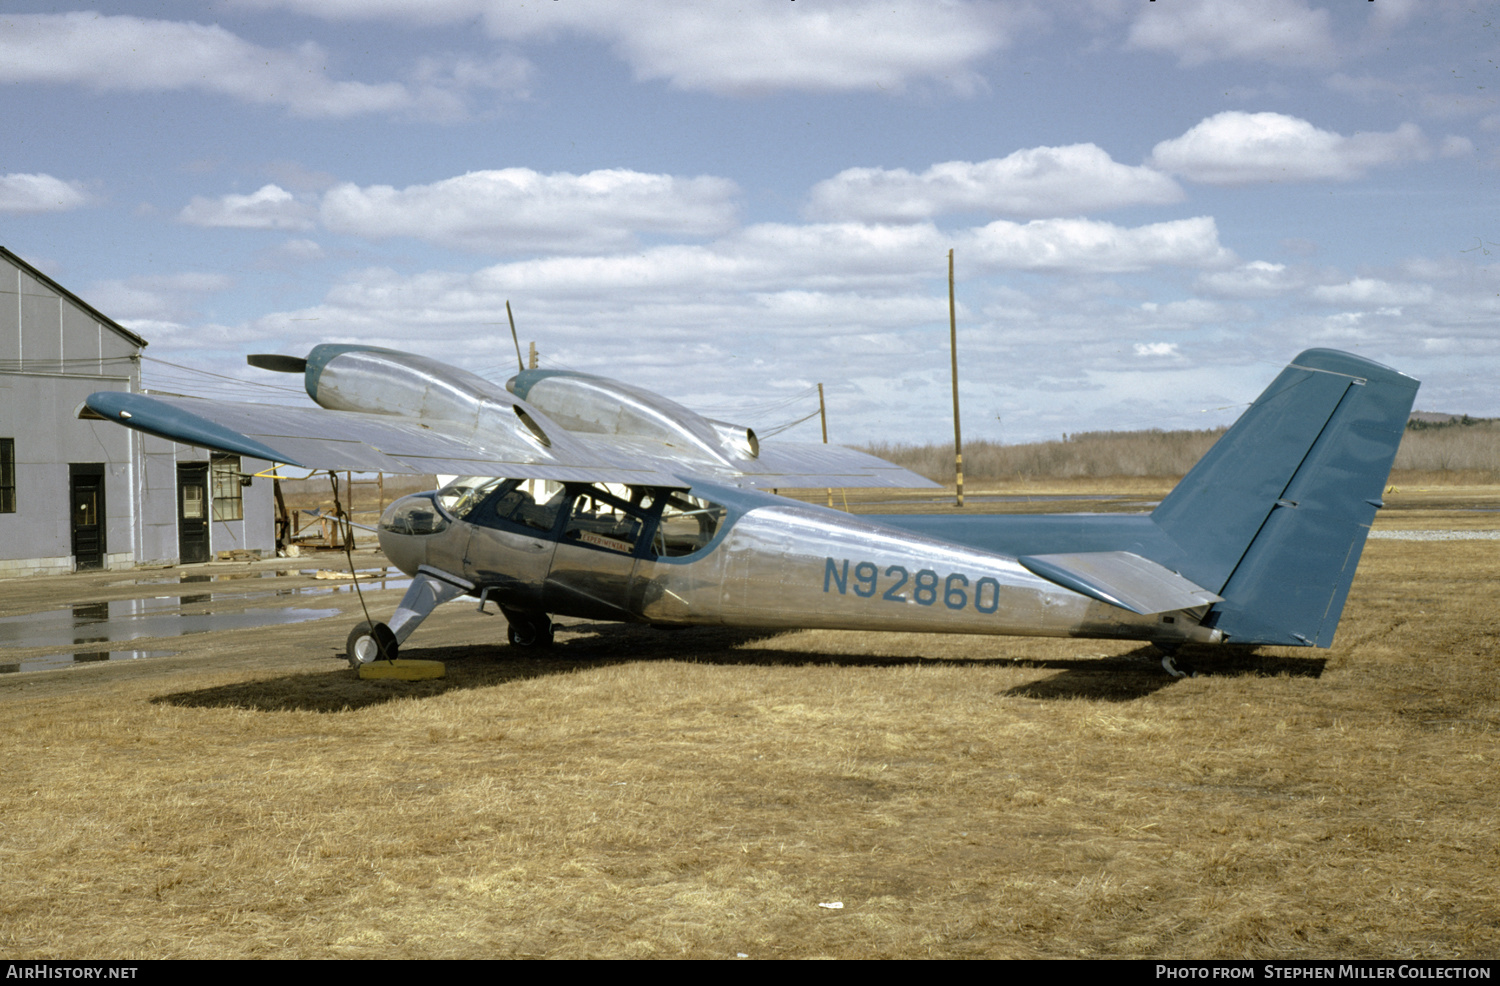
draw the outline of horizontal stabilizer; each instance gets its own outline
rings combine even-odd
[[[1143,615],[1190,609],[1221,601],[1221,597],[1157,563],[1128,551],[1106,551],[1022,556],[1017,560],[1028,570],[1043,578],[1106,603]]]

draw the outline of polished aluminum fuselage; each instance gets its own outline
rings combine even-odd
[[[1216,635],[1198,625],[1201,610],[1142,616],[1096,600],[1036,576],[1013,558],[910,532],[837,511],[749,491],[697,486],[692,491],[728,505],[727,517],[712,540],[698,552],[680,558],[633,556],[456,521],[439,533],[419,537],[381,531],[381,545],[392,562],[409,573],[424,565],[463,576],[503,607],[516,611],[668,625],[716,625],[767,629],[804,628],[1120,638],[1165,641],[1211,641]]]

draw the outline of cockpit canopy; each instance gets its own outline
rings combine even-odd
[[[403,535],[430,535],[440,533],[448,528],[450,520],[434,503],[432,494],[418,494],[400,499],[387,508],[381,518],[379,526],[382,530]]]

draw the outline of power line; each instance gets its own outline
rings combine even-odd
[[[767,438],[783,432],[820,415],[822,409],[818,409],[803,417],[786,424],[769,429],[761,433],[759,437],[763,438]]]

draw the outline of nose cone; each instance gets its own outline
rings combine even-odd
[[[406,574],[415,576],[418,567],[426,562],[428,547],[432,537],[446,531],[450,522],[436,505],[430,492],[403,497],[391,504],[382,515],[379,527],[379,539],[382,551],[390,562]]]
[[[379,542],[383,553],[390,563],[409,576],[415,576],[419,567],[424,563],[426,551],[424,538],[394,534],[383,529],[379,533]]]

